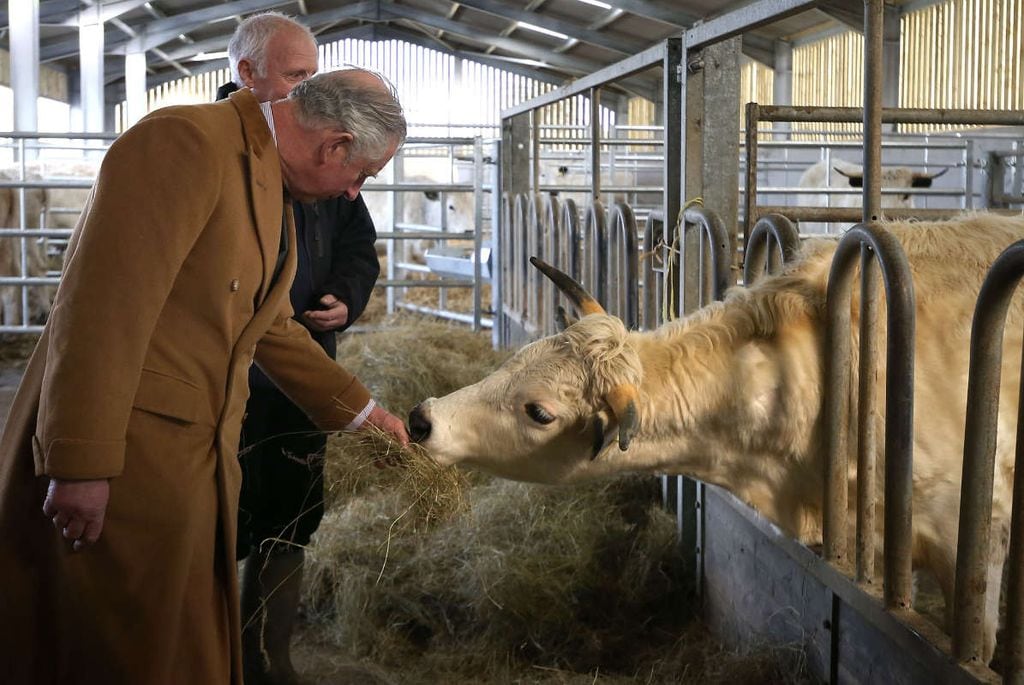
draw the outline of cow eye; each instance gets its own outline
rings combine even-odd
[[[538,404],[534,403],[526,403],[525,408],[526,414],[534,421],[542,425],[547,425],[553,422],[556,419],[542,407]]]

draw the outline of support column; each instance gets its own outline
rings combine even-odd
[[[128,52],[125,57],[126,120],[124,124],[126,128],[131,126],[147,113],[146,68],[146,56],[144,52]]]
[[[793,59],[793,48],[791,43],[777,39],[774,43],[773,67],[774,71],[773,88],[773,105],[792,105]],[[783,140],[788,139],[788,134],[792,126],[790,122],[779,122],[775,124],[775,130],[780,134],[773,137]]]
[[[10,35],[11,79],[14,103],[14,128],[19,131],[36,131],[38,126],[37,101],[39,90],[39,0],[8,0],[8,11]]]
[[[883,76],[884,82],[882,94],[882,106],[886,108],[899,107],[901,36],[901,19],[899,10],[894,7],[884,6],[883,42]]]
[[[81,96],[85,132],[100,132],[104,130],[104,31],[101,13],[101,4],[80,10],[79,19],[79,47],[81,82]]]

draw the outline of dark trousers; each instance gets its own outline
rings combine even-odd
[[[252,387],[243,424],[239,455],[242,474],[242,483],[239,506],[237,558],[244,559],[253,547],[266,552],[295,550],[297,546],[306,546],[323,517],[323,465],[326,446],[326,435],[315,427],[304,413],[276,388]]]

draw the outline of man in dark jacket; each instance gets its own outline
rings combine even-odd
[[[246,684],[277,684],[298,682],[290,660],[289,645],[300,594],[304,550],[323,515],[323,463],[327,437],[254,365],[250,371],[250,392],[239,452],[243,475],[239,507],[238,559],[247,559],[242,584],[243,664]],[[333,357],[336,352],[336,333],[346,329],[363,313],[380,270],[374,246],[377,233],[361,195],[351,202],[343,196],[310,204],[293,202],[298,250],[297,273],[289,295],[296,320],[308,328],[313,338]],[[218,99],[243,85],[250,88],[260,101],[277,100],[318,70],[315,40],[306,28],[281,14],[269,13],[250,17],[238,27],[228,46],[233,82],[218,89]]]

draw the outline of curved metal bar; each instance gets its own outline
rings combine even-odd
[[[583,284],[599,303],[607,309],[607,288],[606,281],[602,272],[607,265],[608,241],[608,235],[606,215],[603,205],[599,200],[594,200],[585,215],[583,233],[584,237],[582,266]]]
[[[764,216],[758,220],[749,234],[744,252],[743,279],[744,286],[749,286],[764,275],[776,273],[783,265],[791,261],[799,253],[800,244],[798,231],[791,221],[783,215],[771,213]]]
[[[538,332],[542,332],[544,325],[544,301],[543,297],[544,279],[540,273],[530,267],[528,260],[531,255],[539,255],[545,242],[544,237],[544,225],[541,215],[542,201],[539,194],[530,194],[528,204],[528,212],[526,226],[526,250],[523,256],[523,260],[525,295],[525,318],[533,323]]]
[[[658,326],[661,309],[662,295],[655,267],[656,252],[659,238],[664,231],[663,218],[663,213],[659,210],[650,213],[646,222],[643,239],[642,282],[642,303],[641,307],[642,327],[646,330],[652,330]],[[662,264],[668,264],[666,259]]]
[[[558,200],[552,194],[544,194],[543,228],[545,241],[543,254],[538,256],[559,268],[559,261],[562,251],[561,245],[563,238],[560,225],[561,215]],[[559,293],[552,282],[548,279],[544,279],[542,296],[544,300],[544,308],[543,331],[544,335],[549,335],[558,330],[554,315],[557,310]]]
[[[993,488],[1004,331],[1010,301],[1024,274],[1024,241],[1019,241],[1006,249],[992,265],[979,293],[972,326],[962,481],[954,599],[952,646],[954,656],[963,661],[980,661],[984,631],[978,629],[983,625],[990,543]],[[1024,576],[1024,482],[1024,400],[1022,396],[1018,409],[1018,416],[1011,535],[1008,563],[1007,619],[1004,664],[1004,682],[1020,682],[1024,669],[1022,658],[1024,642],[1024,600],[1022,596]],[[998,584],[986,591],[999,591]]]
[[[501,196],[501,229],[498,237],[499,245],[499,253],[502,257],[497,267],[497,276],[499,284],[500,299],[496,313],[495,325],[499,327],[498,334],[499,343],[503,346],[510,345],[509,329],[505,315],[506,308],[510,307],[513,290],[511,286],[511,260],[507,257],[512,255],[511,248],[513,231],[513,208],[514,200],[509,192],[503,192]]]
[[[512,244],[510,252],[505,253],[511,255],[511,306],[521,320],[524,316],[526,304],[525,287],[527,254],[526,247],[528,204],[527,196],[522,193],[517,193],[514,199],[512,232],[511,239]]]
[[[609,222],[610,226],[607,274],[610,285],[609,302],[611,306],[609,311],[622,319],[628,329],[639,329],[639,254],[636,221],[632,210],[627,203],[616,203],[609,212]]]
[[[707,303],[705,296],[709,288],[712,300],[717,301],[722,300],[730,284],[731,258],[729,233],[718,214],[702,207],[694,206],[684,210],[684,228],[680,243],[685,263],[686,235],[692,225],[702,230],[702,239],[700,243],[700,277],[701,291],[699,301],[701,306]],[[705,243],[709,245],[711,270],[710,274],[704,272],[705,257],[704,252]],[[680,291],[686,282],[680,278]],[[683,292],[679,292],[679,300],[683,301]]]
[[[580,236],[580,219],[579,212],[575,203],[572,199],[565,199],[561,205],[561,217],[560,226],[567,238],[561,242],[562,251],[560,252],[558,265],[565,273],[570,275],[574,280],[581,281]]]
[[[876,226],[859,224],[850,228],[840,241],[834,255],[828,281],[825,375],[825,430],[827,446],[824,524],[824,549],[826,560],[846,563],[846,520],[848,504],[847,440],[851,353],[850,299],[854,268],[865,244],[879,262],[887,300],[886,419],[884,440],[885,452],[884,603],[887,608],[906,608],[910,606],[912,585],[911,563],[913,435],[914,324],[915,318],[913,283],[908,262],[900,244],[890,233]],[[862,328],[861,337],[873,335],[869,321]]]

